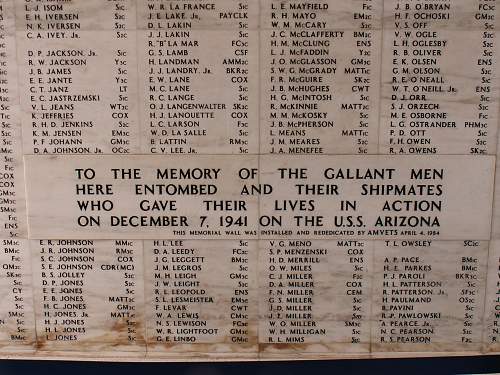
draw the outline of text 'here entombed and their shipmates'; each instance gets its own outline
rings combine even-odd
[[[499,3],[495,0],[85,0],[0,0],[0,356],[132,360],[343,358],[347,357],[479,354],[500,353],[500,200],[498,150],[499,70],[497,23]]]

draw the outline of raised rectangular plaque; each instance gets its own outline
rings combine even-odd
[[[500,354],[500,241],[499,86],[498,7],[497,0],[188,0],[0,0],[0,357],[133,361],[313,359]]]

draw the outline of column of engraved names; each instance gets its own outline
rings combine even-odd
[[[136,45],[127,43],[130,40],[136,42],[136,9],[135,2],[125,0],[113,1],[113,12],[109,22],[110,28],[114,31],[113,52],[113,78],[115,98],[109,102],[110,118],[113,125],[110,136],[111,153],[127,154],[140,149],[135,149],[140,142],[140,134],[138,130],[141,126],[134,127],[134,124],[138,124],[138,114],[136,109],[137,103],[137,94],[135,89],[131,89],[137,87],[136,81],[138,78],[136,74]]]
[[[188,240],[158,240],[144,242],[147,256],[147,269],[151,270],[146,282],[148,299],[147,304],[148,350],[152,352],[208,352],[212,351],[225,352],[255,352],[257,341],[255,292],[256,242],[245,240],[212,240],[208,241]]]
[[[375,351],[425,351],[437,348],[441,351],[476,351],[481,349],[482,323],[482,315],[484,300],[485,276],[488,241],[440,241],[424,240],[418,241],[404,240],[402,241],[377,241],[375,249],[375,261],[374,298],[373,313],[376,318],[376,324],[372,327],[373,347]]]
[[[383,69],[382,77],[383,87],[381,123],[381,152],[392,154],[491,154],[495,152],[498,105],[498,80],[495,66],[497,61],[496,40],[496,19],[497,5],[495,1],[476,0],[467,2],[390,0],[385,2],[385,14],[388,21],[384,24]]]
[[[485,346],[485,351],[492,352],[498,351],[500,340],[500,271],[499,242],[497,238],[494,238],[491,242],[489,262],[488,263],[488,288],[486,294],[487,301],[486,302],[484,329],[483,338]]]
[[[17,33],[19,47],[21,103],[23,111],[24,144],[26,153],[48,154],[132,153],[138,150],[139,144],[136,103],[136,84],[129,84],[136,81],[135,50],[135,2],[128,0],[106,2],[91,0],[84,3],[39,1],[16,1]]]
[[[17,75],[15,57],[15,52],[14,5],[13,1],[0,1],[0,134],[1,138],[0,153],[0,262],[1,266],[0,275],[0,287],[2,291],[0,309],[0,346],[5,350],[24,348],[28,349],[34,344],[34,318],[32,306],[31,279],[30,274],[30,257],[28,241],[24,239],[26,235],[26,224],[23,179],[21,137],[18,102]]]
[[[371,257],[371,242],[351,240],[324,241],[320,240],[270,240],[261,242],[261,269],[261,291],[260,300],[262,321],[260,327],[260,342],[266,352],[289,349],[314,352],[323,351],[369,351],[370,326],[369,326],[371,285],[369,276]]]
[[[500,217],[500,187],[497,182],[495,187],[494,196],[492,221],[491,230],[492,228],[491,238],[489,245],[489,252],[486,296],[483,329],[483,341],[484,345],[483,350],[486,352],[498,352],[500,345],[500,225],[498,225]],[[499,181],[500,169],[500,155],[497,154],[496,169],[495,173],[496,181]]]
[[[143,307],[142,254],[141,242],[119,240],[113,241],[83,240],[32,240],[32,249],[36,252],[35,265],[35,278],[41,286],[35,290],[35,295],[38,337],[38,348],[44,350],[94,351],[98,350],[127,351],[142,351],[144,343],[142,312]]]
[[[363,1],[347,2],[328,0],[321,0],[313,2],[293,1],[284,3],[278,1],[262,2],[261,50],[262,60],[261,134],[262,152],[269,153],[315,154],[330,153],[363,154],[376,152],[378,119],[379,65],[381,1]]]
[[[258,89],[257,71],[258,61],[257,47],[258,3],[253,1],[213,1],[197,0],[188,2],[163,0],[159,1],[145,1],[138,4],[140,27],[138,54],[142,57],[140,61],[140,95],[143,129],[143,152],[157,154],[213,153],[234,154],[257,153]]]

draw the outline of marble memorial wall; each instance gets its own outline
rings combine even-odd
[[[495,354],[500,352],[500,179],[498,10],[500,3],[493,0],[0,0],[0,357],[106,360],[244,360]]]

